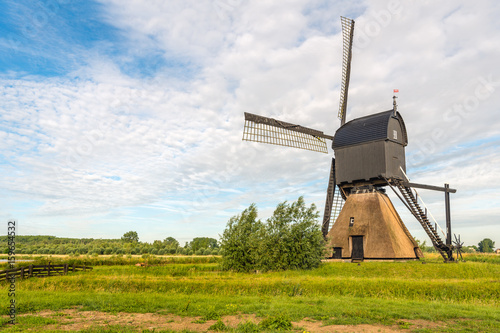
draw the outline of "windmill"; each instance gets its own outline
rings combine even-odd
[[[411,183],[406,174],[405,153],[404,149],[408,142],[405,124],[397,108],[395,95],[392,109],[359,118],[346,122],[348,91],[350,78],[354,24],[354,20],[341,16],[343,44],[342,80],[338,115],[340,126],[333,136],[311,128],[249,113],[245,113],[243,140],[286,146],[324,153],[328,153],[327,140],[331,140],[335,156],[332,160],[325,204],[322,232],[332,250],[331,258],[358,260],[371,259],[417,259],[423,256],[420,249],[401,219],[385,191],[386,186],[390,187],[425,230],[435,248],[446,261],[454,261],[453,254],[454,246],[451,239],[450,203],[449,194],[457,192],[446,184],[442,187]],[[446,233],[437,223],[423,202],[416,188],[430,190],[445,192]],[[335,222],[330,230],[331,220]]]

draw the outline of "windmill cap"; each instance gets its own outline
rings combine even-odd
[[[366,116],[354,119],[348,122],[338,129],[335,134],[332,146],[334,149],[376,141],[387,140],[399,143],[406,147],[408,143],[406,128],[403,120],[399,112],[395,112],[393,110],[386,111]],[[401,133],[400,135],[394,135],[390,128],[399,128]]]

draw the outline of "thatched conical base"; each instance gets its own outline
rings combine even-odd
[[[344,259],[367,259],[380,260],[387,259],[391,260],[398,259],[418,259],[423,256],[422,252],[404,224],[387,195],[376,192],[352,194],[348,196],[344,206],[327,236],[329,248],[333,248],[333,258]]]

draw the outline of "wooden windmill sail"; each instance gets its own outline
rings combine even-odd
[[[328,154],[327,140],[331,140],[335,155],[332,160],[327,191],[322,229],[324,235],[333,249],[332,256],[337,258],[352,259],[412,259],[421,258],[422,254],[417,244],[402,221],[385,192],[385,187],[389,186],[402,201],[423,227],[435,247],[447,262],[453,260],[453,246],[451,242],[451,228],[449,204],[449,193],[456,192],[448,186],[440,187],[410,183],[406,175],[405,153],[404,149],[408,142],[405,124],[394,100],[393,109],[359,118],[346,122],[348,93],[351,65],[354,30],[354,20],[341,17],[343,40],[343,57],[341,95],[338,116],[341,125],[334,136],[307,127],[249,113],[245,113],[243,140],[259,142],[309,150]],[[427,209],[422,204],[415,188],[445,191],[447,224],[445,232],[433,221],[429,218]],[[335,222],[330,230],[332,214]]]

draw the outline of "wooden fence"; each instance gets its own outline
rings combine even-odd
[[[18,279],[22,279],[32,277],[34,276],[41,277],[57,275],[65,275],[69,272],[81,271],[92,270],[92,267],[63,264],[54,265],[49,263],[48,265],[32,265],[10,269],[0,271],[0,281],[7,280],[14,276]]]

